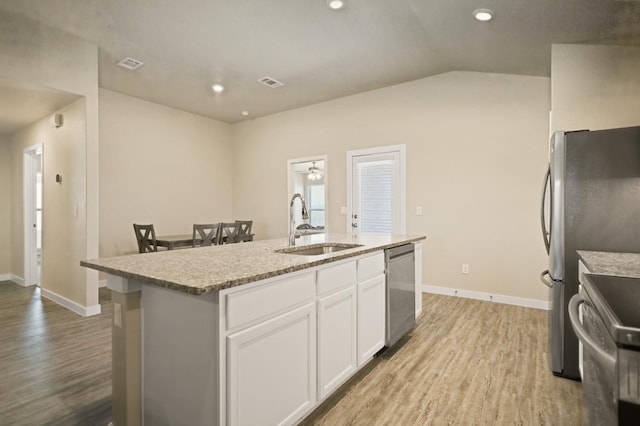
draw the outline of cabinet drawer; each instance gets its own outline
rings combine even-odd
[[[226,329],[228,330],[260,319],[264,319],[313,299],[315,295],[315,272],[310,272],[305,274],[273,281],[261,286],[255,287],[246,290],[230,293],[225,296],[226,312]]]
[[[361,281],[384,272],[384,254],[385,253],[381,252],[374,255],[360,259],[358,260],[357,271],[358,281]]]
[[[356,282],[356,261],[349,262],[321,269],[317,271],[318,294],[322,295]]]

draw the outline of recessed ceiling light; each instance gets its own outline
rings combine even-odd
[[[327,4],[331,9],[336,10],[342,9],[344,7],[345,3],[343,0],[327,0]]]
[[[490,21],[494,17],[495,13],[490,9],[478,9],[473,12],[473,16],[479,21],[486,22],[486,21]]]
[[[240,113],[244,116],[249,116],[249,111],[248,111],[245,110]]]
[[[220,84],[213,84],[212,86],[212,90],[217,93],[220,93],[224,91],[224,86]]]

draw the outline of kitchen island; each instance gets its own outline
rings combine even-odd
[[[144,424],[293,424],[306,416],[367,362],[385,345],[385,308],[384,249],[410,243],[416,244],[416,270],[421,270],[420,242],[424,236],[396,236],[324,234],[301,237],[296,244],[317,249],[331,245],[338,251],[316,255],[287,254],[287,241],[283,239],[82,261],[82,265],[108,273],[107,284],[113,295],[113,425],[118,426]],[[416,285],[419,289],[421,273],[417,273]]]

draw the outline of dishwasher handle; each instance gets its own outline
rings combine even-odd
[[[587,302],[579,292],[571,298],[568,305],[568,311],[572,328],[585,349],[590,351],[597,360],[599,362],[604,363],[615,364],[616,360],[614,356],[610,354],[600,347],[596,341],[591,337],[580,322],[578,309],[580,305]]]

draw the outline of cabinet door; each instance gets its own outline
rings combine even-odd
[[[386,309],[385,302],[386,295],[385,282],[385,275],[381,274],[358,284],[358,367],[367,362],[372,356],[384,346],[385,342],[385,321],[386,317],[385,310]]]
[[[307,413],[316,402],[316,318],[315,303],[311,303],[300,308],[234,334],[227,337],[228,362],[227,367],[227,417],[229,425],[286,424],[294,423]]]
[[[320,400],[328,395],[357,369],[357,316],[356,285],[320,299],[318,304],[318,391]]]
[[[414,260],[415,258],[415,272],[416,292],[415,290],[416,297],[415,304],[416,312],[415,314],[416,318],[421,314],[422,310],[422,242],[418,242],[414,243],[415,253]]]

